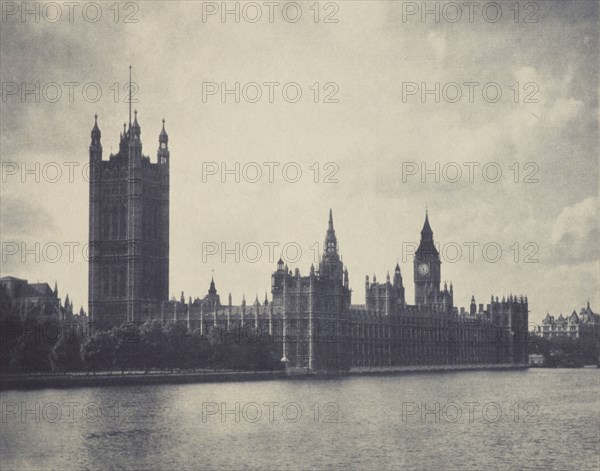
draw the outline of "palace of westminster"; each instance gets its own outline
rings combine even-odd
[[[427,214],[421,233],[421,240],[414,259],[415,304],[407,304],[400,266],[396,265],[393,276],[382,282],[365,277],[366,305],[352,305],[348,271],[340,259],[332,215],[330,210],[323,255],[317,267],[311,266],[307,275],[302,276],[297,268],[293,273],[280,259],[271,277],[271,299],[233,307],[230,294],[227,301],[222,303],[213,279],[204,298],[169,300],[169,139],[163,122],[156,163],[142,153],[141,131],[136,112],[134,120],[123,128],[118,153],[102,158],[101,133],[96,120],[91,132],[90,159],[89,239],[91,252],[89,266],[89,316],[94,329],[101,329],[125,322],[141,323],[151,319],[181,322],[205,336],[218,326],[226,331],[269,335],[289,368],[307,368],[311,371],[345,371],[357,367],[388,367],[408,365],[519,365],[527,363],[528,302],[526,297],[491,298],[488,305],[477,305],[473,296],[469,310],[455,308],[453,300],[453,285],[441,287],[441,263]]]

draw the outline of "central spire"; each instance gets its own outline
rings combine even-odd
[[[131,119],[132,111],[132,67],[130,64],[129,69],[129,84],[128,88],[129,94],[129,100],[128,98],[129,104],[129,129],[131,129],[131,125],[132,123]]]
[[[343,266],[338,251],[337,239],[334,228],[332,210],[330,209],[329,213],[328,228],[326,234],[322,259],[319,264],[319,277],[322,279],[331,279],[341,283],[343,282]]]
[[[212,277],[211,275],[211,281],[208,293],[211,294],[216,294],[216,289],[214,281],[214,273]]]
[[[325,258],[337,255],[338,250],[337,244],[337,240],[334,229],[333,222],[332,210],[330,208],[329,216],[328,227],[326,235],[324,251],[324,256]]]

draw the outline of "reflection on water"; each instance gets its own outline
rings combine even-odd
[[[0,469],[305,469],[310,468],[381,469],[599,469],[599,370],[534,370],[524,371],[421,374],[381,377],[355,377],[327,380],[248,382],[31,391],[1,393],[2,415],[0,438]]]

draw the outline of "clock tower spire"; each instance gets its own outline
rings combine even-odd
[[[441,269],[441,263],[439,253],[435,246],[433,238],[433,232],[430,225],[428,217],[428,210],[426,210],[426,215],[423,227],[421,231],[421,238],[419,246],[415,254],[414,261],[415,305],[426,304],[427,292],[427,286],[435,293],[440,291]]]

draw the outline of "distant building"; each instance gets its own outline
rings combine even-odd
[[[88,318],[82,306],[77,314],[73,312],[73,304],[67,293],[63,304],[58,294],[58,288],[56,282],[53,290],[48,283],[30,283],[26,280],[10,276],[0,278],[0,319],[10,316],[16,316],[22,319],[33,316],[52,316],[64,322],[75,322],[81,325],[82,332],[87,331]]]
[[[0,312],[3,317],[10,314],[17,315],[23,318],[30,314],[54,316],[61,318],[63,313],[62,312],[58,290],[56,286],[54,290],[46,283],[30,283],[26,280],[10,276],[0,278]]]
[[[544,363],[544,358],[543,354],[529,354],[529,364],[532,365],[543,365]]]
[[[548,313],[542,322],[542,326],[537,326],[534,331],[539,336],[548,339],[559,337],[567,337],[573,339],[584,337],[600,337],[600,315],[592,311],[588,302],[586,307],[581,309],[579,314],[574,310],[568,317],[561,314],[556,318]]]

